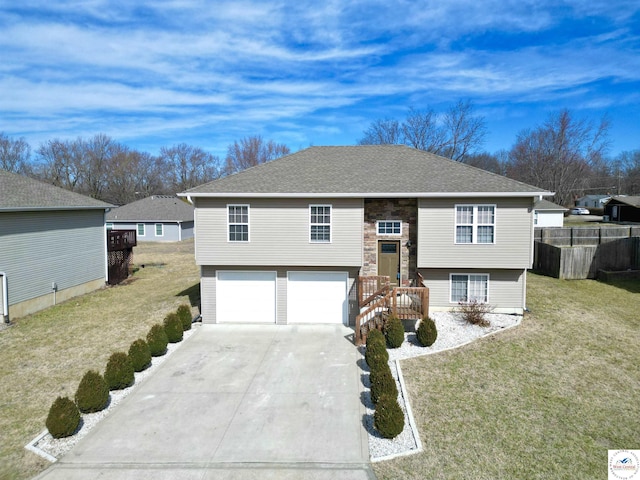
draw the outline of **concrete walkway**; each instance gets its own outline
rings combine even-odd
[[[153,373],[67,454],[36,478],[46,480],[98,478],[121,479],[337,479],[370,480],[375,478],[369,463],[367,431],[363,427],[364,408],[361,402],[362,385],[357,364],[359,354],[351,342],[352,330],[342,326],[291,326],[203,325]]]

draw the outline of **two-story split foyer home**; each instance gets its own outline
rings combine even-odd
[[[526,299],[526,270],[531,267],[533,247],[533,207],[536,200],[550,192],[404,145],[313,147],[182,192],[195,205],[195,261],[201,268],[201,312],[204,323],[241,322],[290,323],[353,323],[359,311],[355,293],[357,276],[388,275],[394,285],[412,285],[419,272],[430,291],[430,311],[453,309],[459,301],[473,299],[490,304],[496,312],[523,313]]]

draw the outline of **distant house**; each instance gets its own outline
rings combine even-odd
[[[564,223],[564,214],[568,209],[546,200],[540,199],[534,205],[534,225],[537,227],[562,227]]]
[[[613,196],[606,205],[604,214],[612,221],[623,222],[636,222],[640,223],[640,196]]]
[[[99,288],[105,285],[107,274],[105,224],[105,213],[112,205],[19,175],[0,170],[0,240],[1,312],[5,319],[21,317],[53,305],[58,302]]]
[[[522,314],[526,304],[526,270],[531,267],[533,255],[533,205],[539,198],[553,193],[420,150],[398,145],[371,146],[313,147],[194,188],[180,194],[193,200],[196,208],[196,262],[201,272],[202,319],[206,323],[238,322],[284,324],[307,323],[331,323],[354,324],[360,311],[355,300],[359,277],[387,276],[393,286],[424,284],[429,288],[429,310],[452,310],[460,302],[473,300],[491,305],[496,312]]]
[[[185,240],[194,237],[194,207],[176,196],[164,195],[154,195],[111,210],[107,215],[107,228],[120,229],[136,229],[138,241],[151,241],[172,242]]]
[[[611,197],[610,195],[586,195],[575,201],[575,206],[589,208],[604,208],[604,206]]]

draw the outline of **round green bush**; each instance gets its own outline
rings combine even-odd
[[[376,342],[372,342],[367,348],[365,352],[365,360],[370,369],[371,370],[383,368],[387,363],[389,359],[389,355],[384,344]]]
[[[81,413],[91,413],[103,410],[107,406],[109,399],[109,387],[107,383],[100,373],[91,370],[86,372],[78,386],[75,396],[75,402]]]
[[[186,304],[181,304],[177,309],[176,314],[180,319],[182,323],[183,330],[186,331],[190,330],[192,325],[192,316],[190,307]]]
[[[367,349],[370,345],[370,344],[378,342],[384,346],[386,346],[386,340],[384,335],[381,331],[377,329],[373,329],[368,333],[366,341]]]
[[[111,355],[108,361],[105,371],[104,378],[108,385],[110,390],[118,390],[123,389],[132,385],[135,379],[133,366],[127,354],[123,352],[116,352]]]
[[[154,357],[161,356],[165,354],[167,350],[168,339],[167,335],[163,326],[159,324],[154,324],[151,328],[147,335],[146,339],[150,350],[151,355]]]
[[[67,397],[58,397],[51,406],[46,421],[46,426],[50,434],[55,438],[63,438],[73,435],[77,430],[80,423],[80,413],[77,407],[73,401]]]
[[[182,341],[183,337],[183,329],[182,322],[178,316],[174,313],[169,313],[165,318],[163,324],[169,343],[176,343]]]
[[[390,348],[399,348],[404,341],[404,333],[405,335],[404,327],[401,320],[397,316],[392,316],[388,318],[385,327],[385,332],[387,343]]]
[[[386,368],[375,369],[370,371],[370,390],[371,398],[374,404],[377,404],[381,396],[386,395],[397,397],[398,393],[397,386],[388,364],[386,364]]]
[[[416,332],[416,335],[419,343],[423,346],[431,346],[436,341],[437,337],[437,332],[436,325],[433,319],[429,317],[424,317],[421,321]]]
[[[133,366],[135,372],[140,372],[151,366],[151,352],[149,346],[145,340],[141,339],[136,339],[130,346],[128,353],[129,358]]]
[[[374,426],[379,433],[385,438],[392,439],[399,435],[404,429],[404,415],[396,397],[389,395],[382,395],[379,399],[374,414]]]

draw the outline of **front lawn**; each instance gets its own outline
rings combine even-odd
[[[193,240],[176,243],[160,244],[144,243],[134,248],[134,262],[138,270],[127,284],[103,289],[71,300],[28,317],[16,319],[12,327],[0,332],[0,447],[0,479],[24,479],[31,478],[49,465],[47,461],[24,449],[25,445],[45,428],[45,421],[49,408],[57,396],[68,396],[72,398],[83,375],[89,368],[103,372],[110,354],[117,350],[126,351],[135,339],[145,337],[152,324],[162,322],[165,315],[175,310],[179,304],[190,302],[198,292],[199,272],[193,257]]]
[[[402,365],[424,451],[419,454],[374,465],[378,479],[575,479],[607,478],[607,449],[640,449],[640,294],[640,282],[629,281],[613,286],[589,280],[566,281],[528,274],[528,306],[532,313],[526,315],[520,327],[482,340],[458,350],[407,360]]]

